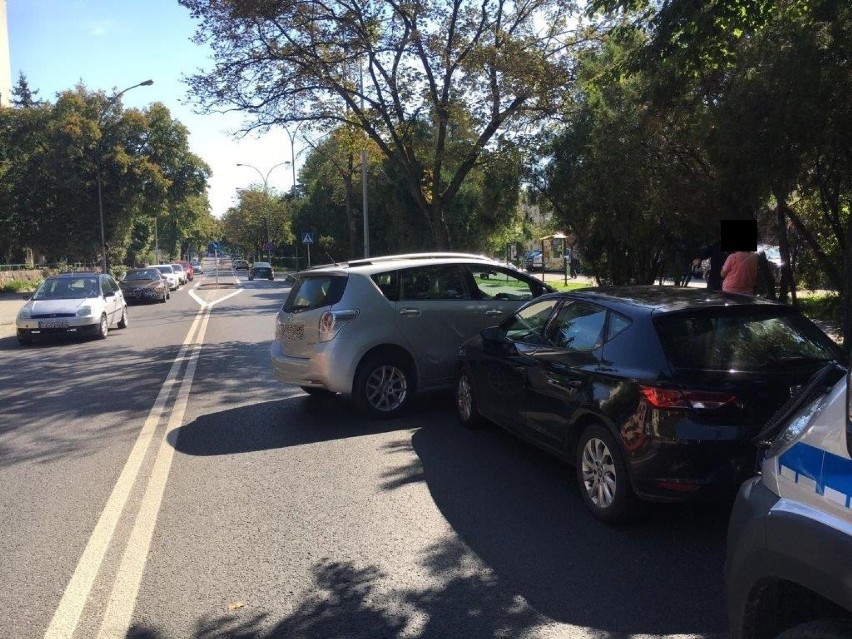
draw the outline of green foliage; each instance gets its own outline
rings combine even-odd
[[[33,281],[27,281],[14,280],[3,283],[0,292],[7,293],[13,293],[17,294],[20,293],[31,292],[38,288],[43,280]]]
[[[134,262],[151,247],[151,234],[143,228],[157,218],[162,222],[160,240],[166,251],[177,255],[189,229],[203,229],[202,219],[210,218],[205,191],[209,168],[189,150],[186,130],[160,103],[143,110],[124,110],[117,98],[86,90],[82,85],[59,94],[55,103],[37,101],[22,76],[16,89],[18,107],[0,109],[0,223],[4,228],[0,249],[6,256],[17,246],[31,246],[52,261],[62,256],[72,261],[100,262],[101,243],[100,230],[101,206],[109,263]]]
[[[797,303],[799,310],[811,319],[817,319],[838,322],[842,321],[843,317],[843,306],[841,297],[836,294],[816,294],[797,298]]]
[[[521,140],[537,127],[543,115],[556,112],[569,95],[574,52],[581,47],[570,23],[576,5],[562,0],[538,0],[532,3],[497,3],[463,0],[451,6],[444,2],[389,3],[299,2],[180,0],[201,22],[196,41],[213,46],[215,68],[189,80],[202,106],[236,108],[254,117],[250,127],[303,122],[317,131],[342,126],[360,131],[373,142],[393,175],[394,197],[403,192],[409,206],[425,221],[432,246],[443,247],[466,241],[466,222],[453,219],[468,206],[453,207],[457,198],[465,199],[464,183],[484,152],[496,150],[501,133]],[[432,144],[421,144],[423,129],[428,130]]]

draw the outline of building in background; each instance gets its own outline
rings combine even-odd
[[[6,0],[0,0],[0,106],[11,106],[11,91],[12,87],[10,55],[10,50],[8,34]]]

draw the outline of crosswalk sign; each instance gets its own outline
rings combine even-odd
[[[311,232],[305,232],[304,234],[303,232],[302,243],[305,244],[310,244],[314,243],[313,233]]]

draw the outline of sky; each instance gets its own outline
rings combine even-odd
[[[6,0],[12,77],[12,84],[16,85],[20,72],[25,75],[31,89],[39,91],[37,98],[55,101],[56,94],[82,83],[88,90],[102,90],[109,94],[151,79],[154,85],[132,89],[121,97],[124,108],[142,108],[159,101],[170,110],[172,117],[188,127],[190,149],[208,164],[212,171],[208,193],[213,215],[220,218],[236,201],[236,190],[263,183],[261,175],[267,176],[270,189],[289,190],[294,182],[291,166],[275,166],[291,159],[290,139],[282,128],[260,136],[234,137],[243,120],[241,113],[198,115],[189,103],[188,88],[181,78],[212,67],[209,50],[190,41],[198,25],[176,0]],[[257,168],[237,167],[237,163],[249,164]],[[297,139],[296,154],[301,149]]]

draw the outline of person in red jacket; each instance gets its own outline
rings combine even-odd
[[[725,292],[754,295],[757,278],[758,255],[752,251],[736,251],[727,257],[721,269],[722,283],[722,290]]]

